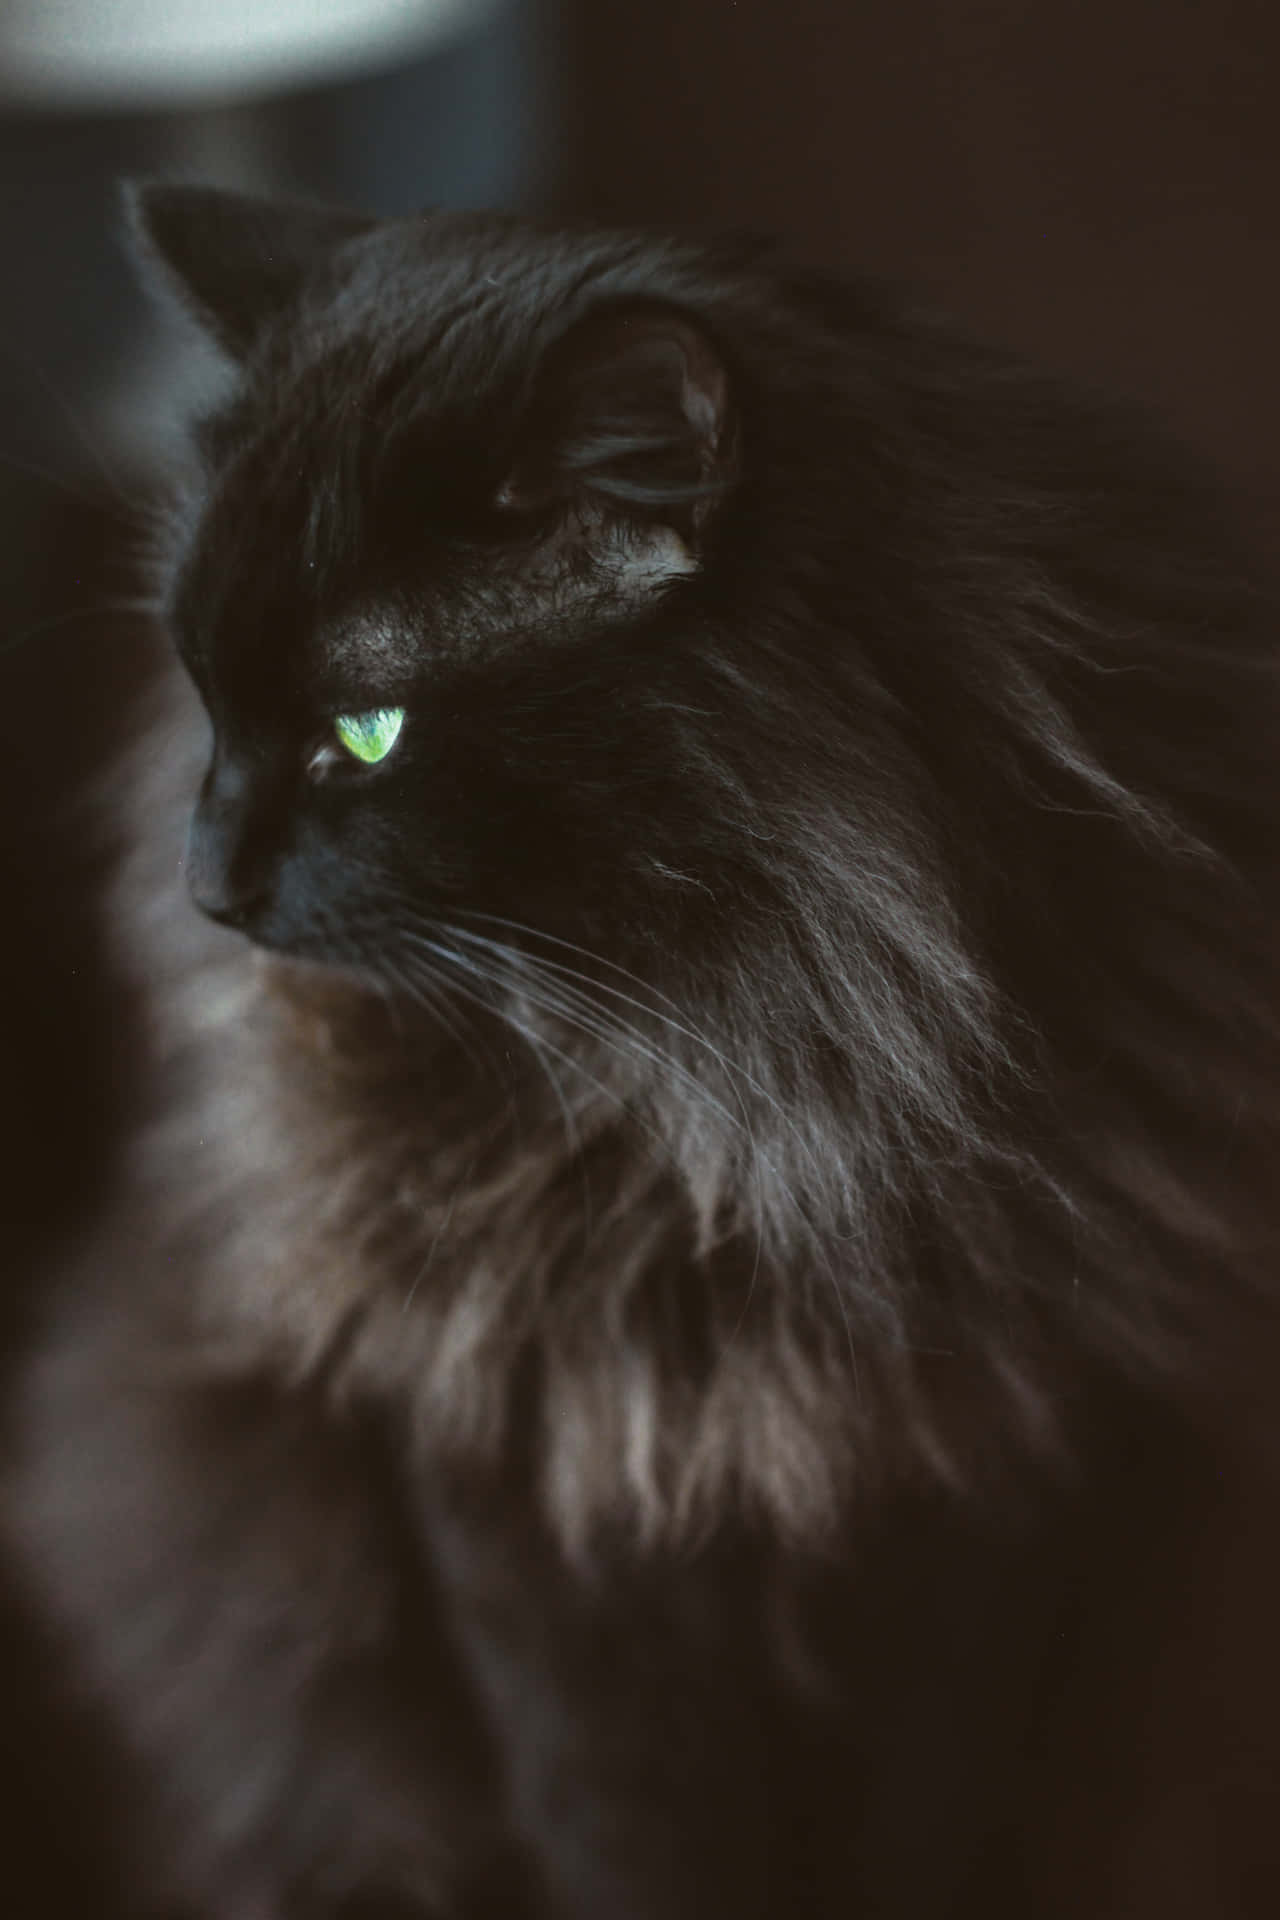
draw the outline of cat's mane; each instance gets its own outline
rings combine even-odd
[[[138,852],[120,890],[121,925],[153,1005],[157,1099],[137,1146],[156,1297],[203,1328],[210,1365],[329,1373],[334,1394],[394,1400],[435,1455],[472,1469],[532,1461],[549,1514],[575,1547],[603,1524],[675,1542],[742,1510],[793,1539],[820,1542],[859,1491],[902,1476],[976,1480],[1011,1455],[1066,1462],[1082,1397],[1109,1380],[1204,1409],[1259,1390],[1249,1353],[1274,1300],[1280,1071],[1274,985],[1276,674],[1271,610],[1201,527],[1207,510],[1177,457],[1106,406],[1069,394],[868,288],[571,234],[531,245],[538,273],[644,286],[706,319],[752,396],[732,529],[697,579],[701,687],[717,688],[732,727],[681,726],[723,863],[724,891],[650,853],[667,922],[595,964],[543,938],[522,945],[544,968],[585,965],[598,1008],[634,1025],[621,1048],[532,1002],[516,1010],[532,1039],[478,1014],[458,1045],[430,1015],[286,961],[257,958],[234,936],[202,927],[174,883],[200,728],[179,690],[146,731],[134,804]],[[511,256],[512,228],[461,224],[452,262]],[[357,306],[395,243],[383,237],[342,297]],[[270,366],[314,349],[282,329]],[[501,1056],[471,1073],[466,1047]]]

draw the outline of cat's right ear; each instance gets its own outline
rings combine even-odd
[[[373,219],[300,202],[269,200],[209,186],[159,182],[126,182],[123,189],[127,220],[142,267],[192,315],[224,351],[240,362],[248,356],[264,324],[291,304],[309,273],[336,245],[373,227]]]
[[[592,502],[639,527],[665,524],[696,540],[737,476],[737,430],[727,367],[701,324],[680,310],[653,301],[612,304],[589,312],[553,340],[534,370],[532,397],[519,430],[519,444],[498,503],[511,506]]]

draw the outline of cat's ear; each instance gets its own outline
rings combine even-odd
[[[711,340],[700,326],[675,308],[639,303],[596,311],[572,326],[547,349],[537,367],[511,470],[498,503],[518,508],[584,500],[635,521],[669,525],[695,536],[705,528],[736,474],[738,438],[728,371]]]
[[[145,267],[169,289],[234,360],[247,357],[263,325],[292,302],[309,272],[334,246],[374,225],[370,218],[301,203],[269,200],[206,186],[158,182],[125,182],[125,208],[137,252]]]

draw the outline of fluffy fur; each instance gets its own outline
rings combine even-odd
[[[1274,981],[1277,690],[1273,616],[1180,457],[1116,411],[967,340],[893,296],[724,249],[451,215],[377,224],[172,189],[141,198],[146,244],[240,367],[236,395],[197,431],[199,473],[174,518],[165,570],[171,623],[217,736],[190,857],[197,896],[260,943],[204,926],[172,885],[196,771],[169,744],[201,729],[169,704],[146,739],[135,860],[121,908],[154,1015],[153,1093],[110,1260],[96,1252],[28,1395],[24,1549],[145,1761],[172,1769],[162,1857],[226,1912],[324,1911],[371,1883],[407,1889],[426,1911],[479,1912],[481,1855],[558,1913],[658,1914],[819,1910],[956,1913],[977,1839],[941,1841],[936,1877],[876,1878],[875,1756],[849,1760],[868,1594],[895,1591],[898,1541],[1031,1526],[1035,1551],[936,1552],[940,1603],[989,1620],[966,1644],[980,1671],[1025,1599],[1024,1570],[1101,1470],[1116,1417],[1257,1446],[1274,1356],[1278,1046]],[[277,1734],[353,1649],[379,1649],[424,1581],[453,1626],[405,1630],[458,1744],[476,1713],[487,1731],[460,1787],[378,1664],[333,1722],[385,1796],[354,1819],[334,1761],[324,1789],[353,1834],[344,1854],[297,1782],[308,1766]],[[405,760],[351,787],[270,783],[324,714],[382,702],[407,707]],[[662,1698],[689,1702],[679,1737],[564,1651],[586,1620],[625,1662],[636,1615]],[[221,1707],[268,1616],[297,1648],[265,1718]],[[213,1589],[243,1594],[244,1630],[201,1665]],[[678,1746],[704,1802],[700,1833],[655,1784]],[[826,1755],[802,1816],[761,1771]],[[860,1780],[866,1845],[837,1844],[840,1766]],[[772,1833],[771,1866],[725,1834],[755,1817]],[[268,1775],[231,1812],[223,1781],[259,1763]],[[590,1838],[589,1803],[635,1839]],[[398,1512],[387,1549],[369,1476]],[[264,1475],[263,1503],[231,1491],[241,1471]]]

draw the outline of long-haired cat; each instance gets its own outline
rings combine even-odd
[[[135,854],[119,887],[125,940],[150,1008],[149,1090],[127,1188],[62,1295],[22,1398],[13,1530],[80,1694],[100,1717],[135,1913],[178,1904],[216,1920],[545,1915],[573,1919],[1249,1914],[1270,1898],[1280,1690],[1248,1649],[1269,1569],[1280,1147],[1276,924],[1280,708],[1274,613],[1182,458],[1123,414],[964,338],[881,288],[793,270],[760,251],[448,213],[384,222],[191,187],[151,186],[133,199],[142,252],[226,352],[235,386],[193,429],[194,473],[167,531],[166,618],[196,700],[170,687],[136,753]]]

